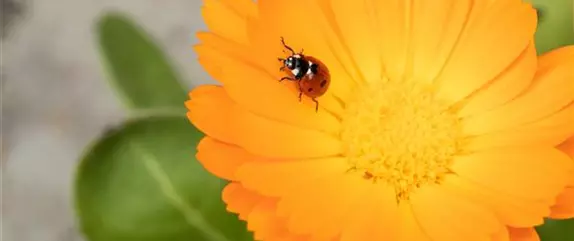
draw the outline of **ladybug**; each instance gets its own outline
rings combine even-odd
[[[318,111],[319,102],[315,99],[325,94],[330,84],[330,74],[328,69],[325,64],[315,57],[303,55],[303,50],[297,53],[285,43],[283,37],[281,37],[281,42],[284,47],[291,52],[291,55],[286,58],[277,58],[283,64],[279,70],[288,74],[279,80],[280,82],[284,80],[297,81],[299,90],[299,101],[301,101],[303,94],[313,100],[316,105],[316,111]]]

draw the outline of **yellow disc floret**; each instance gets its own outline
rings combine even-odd
[[[383,80],[363,85],[356,91],[356,95],[348,102],[341,135],[351,170],[357,171],[366,178],[375,181],[383,181],[395,187],[397,200],[406,200],[411,192],[422,185],[440,182],[442,177],[448,172],[453,156],[458,153],[461,138],[459,121],[455,110],[451,109],[447,102],[436,98],[430,86],[423,83],[414,81],[394,82]]]

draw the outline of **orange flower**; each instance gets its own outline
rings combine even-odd
[[[532,227],[541,224],[558,196],[574,173],[574,162],[555,147],[574,134],[574,47],[566,47],[537,58],[533,42],[537,14],[530,5],[517,0],[363,0],[258,0],[205,0],[203,14],[210,31],[197,34],[202,43],[195,47],[202,65],[222,86],[201,86],[190,92],[191,100],[186,102],[190,121],[207,135],[198,146],[198,158],[207,170],[220,177],[231,181],[221,194],[229,209],[247,222],[257,240],[370,241],[411,241],[538,240]],[[283,75],[276,57],[284,57],[280,36],[296,49],[318,58],[328,66],[332,81],[326,94],[319,98],[320,109],[315,113],[315,104],[306,97],[300,104],[294,82],[277,82]]]

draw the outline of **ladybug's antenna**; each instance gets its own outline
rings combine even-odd
[[[285,48],[289,50],[292,54],[293,55],[295,55],[296,54],[294,50],[290,47],[287,45],[286,44],[283,37],[280,37],[282,43]]]

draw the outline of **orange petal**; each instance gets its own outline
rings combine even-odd
[[[365,180],[361,177],[355,177],[356,186],[360,188],[361,193],[354,191],[349,191],[342,195],[346,195],[350,192],[359,198],[355,204],[354,214],[350,215],[345,221],[340,240],[341,241],[372,240],[397,240],[400,236],[401,224],[397,222],[401,216],[398,205],[396,201],[394,188],[391,187],[381,182],[373,183],[369,181]]]
[[[253,231],[255,240],[278,241],[303,241],[308,240],[307,237],[294,234],[288,231],[286,226],[286,222],[284,218],[281,218],[276,215],[277,200],[266,199],[257,204],[249,215],[247,220],[248,226],[248,230]]]
[[[199,129],[210,136],[227,143],[236,143],[237,141],[236,133],[232,131],[231,119],[231,112],[234,106],[225,92],[220,86],[210,85],[201,85],[192,90],[189,95],[191,99],[185,102],[185,106],[189,110],[187,114],[188,119]],[[218,107],[217,111],[209,111],[212,106]],[[205,128],[210,129],[207,132]]]
[[[422,241],[432,241],[429,235],[422,229],[420,224],[418,220],[415,216],[413,212],[412,205],[408,202],[401,202],[399,205],[399,214],[400,216],[398,220],[399,224],[399,232],[400,238],[396,240],[407,241],[413,240]]]
[[[262,45],[268,42],[266,45],[272,44],[271,48],[268,48],[268,56],[276,61],[277,57],[286,55],[282,51],[284,48],[279,41],[280,37],[284,37],[285,41],[289,45],[297,52],[303,50],[304,54],[318,58],[327,66],[332,77],[332,80],[326,96],[319,98],[330,98],[331,95],[343,100],[347,99],[352,92],[356,79],[350,75],[348,67],[353,65],[346,64],[349,62],[341,62],[350,59],[345,56],[341,56],[345,53],[345,49],[339,44],[338,37],[332,30],[317,1],[294,0],[286,1],[263,0],[258,1],[262,25],[259,31]]]
[[[550,218],[555,219],[563,219],[574,218],[574,183],[572,186],[565,188],[562,192],[557,198],[556,205],[552,206],[551,211]]]
[[[334,229],[329,230],[322,228],[322,224],[329,221],[321,214],[331,212],[338,212],[350,208],[347,206],[339,206],[340,202],[330,200],[331,197],[336,199],[345,194],[336,192],[333,188],[329,188],[328,185],[343,185],[343,173],[328,176],[308,183],[304,186],[292,191],[288,196],[282,198],[279,203],[278,212],[279,216],[285,216],[288,220],[288,230],[297,234],[314,234],[321,233],[324,239],[332,238],[338,235],[340,230]],[[347,195],[352,195],[355,193],[351,193]]]
[[[311,241],[311,239],[306,236],[291,234],[287,234],[280,236],[272,237],[264,241]]]
[[[510,241],[540,241],[540,239],[535,229],[533,228],[513,228],[509,227]]]
[[[276,81],[285,76],[286,76],[285,72],[279,70],[283,63],[278,61],[278,58],[285,58],[287,54],[286,52],[282,52],[282,50],[288,51],[281,43],[279,33],[275,34],[278,29],[269,27],[269,20],[261,18],[257,20],[248,20],[248,26],[249,36],[252,42],[251,47],[247,52],[255,59],[258,61],[260,66],[264,66],[265,69],[272,77]],[[318,99],[320,103],[320,107],[329,111],[338,116],[343,111],[341,103],[337,102],[330,93],[332,92],[330,87],[326,94]],[[287,89],[287,91],[297,99],[299,92],[296,82],[291,81],[283,81],[281,84],[283,89]],[[300,104],[311,105],[311,101],[307,98],[303,98]],[[287,43],[292,47],[293,47],[291,43]],[[332,77],[334,75],[330,72]]]
[[[493,234],[492,241],[510,241],[510,235],[508,229],[508,227],[502,227],[494,236]]]
[[[417,80],[428,82],[433,81],[438,75],[449,59],[453,50],[456,46],[460,36],[469,20],[478,17],[480,8],[474,5],[473,1],[462,0],[462,1],[441,0],[437,1],[413,1],[412,23],[412,28],[409,33],[411,36],[410,42],[411,46],[409,50],[412,65],[412,69],[406,69],[408,73]],[[385,24],[390,25],[391,21]],[[391,45],[386,48],[392,48]]]
[[[254,157],[245,152],[246,151],[238,147],[220,142],[210,137],[204,137],[199,143],[197,147],[198,151],[196,157],[206,170],[215,175],[226,180],[237,181],[235,177],[235,171],[244,163],[253,159]]]
[[[503,148],[469,154],[465,156],[456,157],[453,164],[452,169],[458,175],[464,178],[483,185],[491,189],[519,197],[530,198],[543,201],[549,204],[553,203],[556,196],[564,187],[574,167],[574,162],[565,154],[553,148],[532,148]]]
[[[284,225],[284,221],[280,220],[275,214],[276,206],[277,201],[268,199],[259,203],[254,207],[252,211],[248,216],[247,222],[247,226],[248,230],[253,231],[255,240],[267,240],[272,237],[282,236],[288,233]]]
[[[574,101],[574,70],[574,47],[557,49],[551,52],[565,52],[563,53],[552,53],[545,57],[539,58],[539,69],[530,87],[518,97],[506,104],[486,113],[469,118],[464,121],[464,132],[470,135],[477,135],[497,131],[516,126],[537,121],[550,115],[562,109],[570,104]]]
[[[375,14],[374,1],[356,1],[338,0],[332,1],[320,0],[321,6],[327,18],[336,31],[338,39],[343,40],[342,44],[344,53],[348,52],[350,57],[347,61],[341,60],[344,64],[344,67],[361,81],[381,81],[381,75],[380,38],[377,23],[377,12]]]
[[[567,140],[559,145],[558,147],[559,149],[567,154],[574,159],[574,135]]]
[[[561,143],[574,134],[574,102],[558,112],[557,112],[538,121],[515,127],[512,127],[505,130],[481,135],[470,138],[465,148],[468,151],[478,151],[491,148],[506,147],[533,146],[556,146]]]
[[[437,79],[439,87],[437,95],[453,102],[457,102],[468,96],[492,80],[513,63],[532,40],[536,27],[537,18],[535,10],[531,6],[520,1],[495,1],[488,5],[483,1],[476,1],[472,11],[469,16],[467,25],[461,34],[457,44],[443,70]]]
[[[480,114],[510,101],[517,96],[530,85],[536,71],[537,63],[537,59],[535,45],[531,42],[530,44],[514,62],[496,78],[475,93],[471,95],[469,99],[458,113],[462,117]]]
[[[404,43],[398,43],[401,45],[385,45],[386,49],[396,48],[408,55],[406,74],[410,77],[420,81],[431,82],[438,76],[443,67],[447,62],[469,18],[478,12],[473,10],[473,1],[463,0],[451,1],[453,0],[439,0],[437,1],[411,1],[412,6],[411,21],[405,21],[409,18],[400,19],[397,23],[388,19],[383,23],[385,27],[390,29],[402,27],[406,29],[410,28],[410,32],[406,32],[401,36],[392,36],[393,42],[398,41],[402,38],[411,37]],[[408,52],[404,49],[398,47],[406,44],[409,44]],[[403,59],[401,56],[400,61],[387,59],[386,66],[389,60],[399,64]],[[407,1],[401,1],[406,5]],[[390,38],[386,36],[385,41]],[[393,25],[399,25],[396,27],[390,26]],[[408,13],[406,8],[404,13]]]
[[[539,57],[540,58],[539,63],[539,68],[544,69],[551,68],[554,66],[563,64],[566,62],[573,62],[574,60],[574,45],[568,45],[563,47],[557,48],[544,54]]]
[[[373,31],[378,32],[378,36],[380,53],[373,52],[374,55],[379,53],[386,77],[392,80],[399,80],[403,77],[405,70],[405,66],[407,62],[407,55],[409,40],[409,23],[408,21],[411,17],[411,8],[410,1],[394,0],[387,1],[372,1],[373,7],[373,11],[376,16],[376,26],[379,27]]]
[[[530,227],[544,223],[543,217],[547,216],[550,212],[549,208],[547,203],[541,202],[536,200],[523,198],[498,191],[475,182],[470,181],[457,176],[448,176],[444,182],[443,186],[462,196],[466,197],[477,203],[482,203],[492,209],[502,223],[502,224],[511,225],[518,227]]]
[[[411,197],[411,201],[413,212],[421,227],[429,236],[432,240],[451,241],[458,241],[463,240],[467,241],[480,240],[487,240],[502,227],[495,215],[485,207],[459,196],[445,188],[438,186],[426,186],[417,190]]]
[[[290,161],[250,162],[245,164],[238,169],[235,176],[248,188],[254,190],[267,196],[282,197],[288,194],[293,190],[297,190],[303,186],[307,186],[315,180],[328,176],[343,174],[348,168],[346,159],[339,157],[324,158]]]
[[[292,209],[290,221],[296,223],[298,222],[307,223],[299,226],[304,226],[303,230],[310,230],[313,240],[331,240],[338,236],[346,226],[351,223],[350,218],[358,211],[354,208],[367,197],[368,186],[359,178],[353,175],[340,175],[340,177],[334,179],[332,183],[328,183],[321,192],[312,192],[308,195],[303,196],[299,193],[310,205],[301,205],[296,209]],[[307,218],[310,216],[322,217],[320,219],[316,218]],[[315,183],[317,186],[326,182]],[[341,241],[345,240],[341,237]],[[321,188],[320,186],[315,188]]]
[[[340,127],[340,121],[329,112],[322,109],[315,111],[315,103],[307,99],[300,103],[296,92],[292,91],[287,85],[294,85],[288,81],[279,82],[280,73],[273,74],[279,67],[271,69],[267,66],[262,66],[261,60],[253,60],[249,52],[241,51],[241,46],[227,46],[231,44],[205,32],[201,38],[207,38],[206,43],[195,47],[200,59],[200,63],[209,71],[212,76],[222,83],[226,91],[233,100],[253,113],[272,119],[307,128],[320,130],[330,133],[337,133]],[[319,99],[320,107],[330,108]],[[213,44],[218,47],[212,47],[208,44]]]
[[[257,9],[255,3],[250,0],[203,0],[204,4],[202,8],[202,12],[203,18],[210,31],[228,39],[244,44],[248,43],[247,33],[246,29],[247,27],[245,19],[249,17],[255,17],[257,13]]]
[[[197,128],[208,135],[224,142],[237,145],[251,153],[267,157],[286,158],[309,158],[336,155],[341,151],[339,140],[333,137],[315,130],[303,129],[256,115],[236,105],[227,95],[224,89],[209,86],[196,88],[199,92],[191,91],[192,99],[186,103],[189,110],[188,117]]]
[[[197,52],[200,63],[204,67],[217,66],[221,72],[228,62],[223,62],[233,60],[242,65],[247,65],[267,73],[272,76],[275,71],[271,68],[272,64],[264,62],[252,55],[249,48],[241,44],[236,42],[232,39],[227,39],[213,32],[197,32],[196,35],[200,43],[194,46],[194,50]],[[222,75],[212,75],[217,81],[222,82]],[[215,60],[219,60],[217,58],[221,59],[221,61],[212,61]],[[210,71],[209,74],[213,74]]]
[[[247,190],[238,183],[233,182],[226,185],[222,192],[222,199],[227,205],[227,211],[238,214],[240,219],[246,220],[249,214],[257,204],[265,200],[266,198],[252,191]]]

